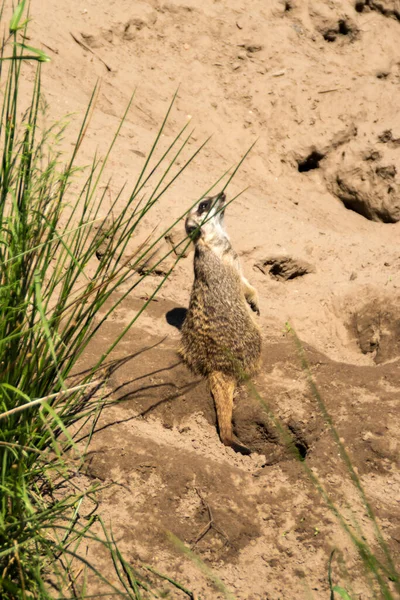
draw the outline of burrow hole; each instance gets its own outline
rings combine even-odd
[[[342,19],[338,21],[338,25],[336,29],[330,29],[326,31],[323,35],[324,39],[329,42],[333,42],[336,40],[338,35],[346,36],[351,34],[352,30],[346,22],[346,21]]]
[[[288,422],[288,428],[290,432],[292,439],[292,448],[297,450],[299,459],[303,462],[306,458],[309,450],[308,444],[306,441],[297,429],[298,428],[289,423]]]
[[[304,461],[305,460],[307,456],[308,450],[307,446],[302,442],[300,441],[296,441],[295,444],[294,444],[299,454],[300,460]]]
[[[352,30],[351,29],[344,20],[339,20],[338,27],[339,34],[343,35],[347,35],[351,33]]]
[[[307,172],[311,170],[319,168],[319,164],[321,160],[325,157],[325,155],[315,150],[314,149],[307,157],[302,160],[298,160],[298,172]]]

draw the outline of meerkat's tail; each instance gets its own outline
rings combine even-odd
[[[237,452],[247,455],[252,452],[238,441],[233,434],[232,430],[233,396],[236,385],[236,379],[220,371],[214,371],[209,374],[208,378],[210,389],[214,399],[216,409],[219,432],[221,440],[225,445],[231,447]]]

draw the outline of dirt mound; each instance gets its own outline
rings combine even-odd
[[[390,493],[383,499],[382,488],[393,490],[399,482],[396,464],[399,450],[397,400],[400,389],[400,361],[386,365],[359,367],[334,362],[311,348],[304,347],[311,370],[321,393],[323,406],[311,392],[292,337],[264,340],[263,366],[253,388],[242,388],[235,400],[234,422],[236,433],[255,453],[246,458],[221,445],[215,426],[215,413],[209,392],[203,382],[199,382],[177,361],[175,328],[165,323],[167,316],[174,310],[169,303],[159,302],[151,305],[149,316],[160,329],[171,328],[171,339],[152,335],[143,330],[130,332],[110,363],[108,383],[113,404],[103,412],[88,452],[87,473],[91,479],[118,484],[101,493],[101,513],[106,519],[112,517],[114,530],[119,532],[119,544],[131,557],[155,564],[158,569],[175,573],[177,578],[206,598],[221,597],[167,540],[166,532],[171,531],[202,556],[236,592],[238,598],[264,598],[266,591],[273,596],[290,588],[294,597],[299,597],[303,577],[319,589],[321,596],[328,593],[327,581],[316,574],[323,572],[332,546],[341,549],[352,562],[353,582],[357,582],[360,566],[333,516],[324,506],[320,496],[306,474],[302,462],[314,473],[339,505],[351,502],[358,519],[357,500],[344,464],[338,460],[338,450],[324,414],[327,410],[371,498],[379,498],[376,513],[393,535],[399,525],[395,510],[396,496]],[[109,333],[107,326],[102,329],[103,343],[107,344]],[[396,554],[398,548],[394,539],[390,546]]]
[[[394,223],[400,220],[400,181],[398,177],[396,165],[399,157],[400,144],[393,135],[391,130],[386,130],[378,134],[376,130],[369,140],[364,140],[355,139],[346,145],[338,152],[332,153],[324,163],[324,170],[328,179],[328,189],[343,202],[347,208],[356,212],[368,219],[388,223]]]
[[[393,304],[389,301],[384,301],[380,300],[369,303],[364,306],[354,314],[351,325],[356,336],[360,349],[365,354],[370,353],[374,356],[374,361],[378,364],[386,362],[400,357],[400,308],[398,304]]]
[[[263,273],[268,274],[277,280],[285,281],[306,275],[315,271],[314,266],[303,260],[297,260],[290,257],[281,256],[283,257],[269,257],[254,265]]]

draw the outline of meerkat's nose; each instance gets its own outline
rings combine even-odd
[[[226,196],[224,192],[221,192],[219,195],[219,201],[220,199],[223,203],[226,199]]]

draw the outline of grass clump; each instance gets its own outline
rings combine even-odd
[[[158,291],[173,268],[163,277],[150,298],[81,381],[71,384],[71,372],[89,343],[126,295],[143,282],[152,269],[140,276],[135,268],[152,253],[165,232],[145,248],[141,247],[128,255],[129,241],[142,220],[200,151],[202,145],[178,168],[175,163],[190,139],[186,124],[156,162],[154,158],[172,106],[170,106],[132,191],[124,204],[119,193],[108,210],[104,207],[108,186],[98,187],[107,161],[129,109],[129,104],[104,160],[95,157],[90,167],[77,175],[76,157],[85,135],[96,92],[92,96],[70,159],[66,161],[58,149],[64,132],[63,126],[41,127],[42,106],[40,64],[48,60],[44,52],[24,45],[27,21],[23,22],[25,0],[15,8],[0,54],[0,84],[3,89],[0,128],[1,161],[0,168],[0,576],[0,597],[5,600],[24,598],[85,597],[85,580],[77,583],[82,570],[95,572],[106,588],[121,597],[139,598],[150,589],[123,559],[112,537],[102,525],[100,538],[93,531],[93,524],[99,520],[93,495],[96,486],[81,492],[73,483],[82,463],[71,459],[71,450],[78,454],[70,428],[79,421],[78,428],[95,426],[102,400],[87,402],[87,393],[97,369]],[[108,581],[81,556],[80,547],[84,539],[97,540],[110,550],[121,586]],[[27,109],[22,114],[19,100],[21,79],[26,58],[39,62]],[[114,292],[124,284],[124,293],[115,300]],[[92,507],[83,513],[85,503]]]

